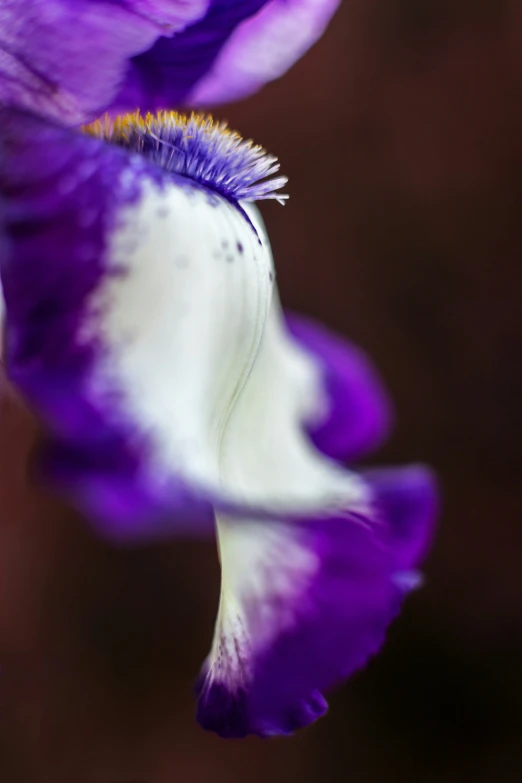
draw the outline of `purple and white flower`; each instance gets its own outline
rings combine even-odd
[[[422,466],[356,474],[336,461],[346,454],[353,460],[378,443],[389,427],[388,405],[379,383],[364,356],[310,321],[282,316],[275,286],[270,244],[252,199],[277,197],[284,178],[262,179],[276,173],[276,161],[211,121],[171,114],[96,124],[87,136],[10,112],[0,118],[3,160],[0,176],[5,247],[0,267],[7,309],[7,365],[10,378],[44,422],[49,436],[43,461],[46,475],[83,509],[103,533],[120,541],[183,533],[206,534],[216,523],[223,574],[221,601],[213,646],[201,679],[198,714],[202,724],[225,735],[286,733],[319,717],[327,707],[321,692],[359,667],[380,647],[386,627],[396,614],[404,594],[418,583],[417,567],[429,540],[435,505],[432,477]]]
[[[327,710],[323,692],[363,665],[378,648],[405,595],[420,582],[418,568],[429,544],[436,508],[436,493],[432,473],[422,466],[354,472],[340,462],[358,460],[381,442],[390,426],[389,403],[365,355],[310,320],[283,314],[278,298],[270,244],[254,202],[263,199],[285,200],[277,160],[209,118],[164,112],[113,119],[117,106],[147,107],[239,97],[282,72],[320,32],[336,3],[316,0],[261,0],[74,2],[63,0],[6,0],[0,34],[0,243],[0,271],[6,306],[6,364],[9,377],[41,419],[47,433],[40,464],[45,477],[79,506],[100,532],[117,541],[139,541],[157,536],[217,534],[222,570],[222,590],[214,640],[198,684],[200,724],[225,736],[286,734],[315,720]],[[81,131],[65,127],[95,116],[104,107],[110,114]],[[309,21],[288,47],[283,31],[306,17]]]

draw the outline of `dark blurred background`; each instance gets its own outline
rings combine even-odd
[[[403,783],[522,783],[522,220],[522,3],[518,0],[345,0],[323,40],[284,78],[249,100],[220,111],[231,125],[277,154],[290,181],[291,200],[284,209],[270,203],[263,211],[273,243],[284,304],[317,317],[363,346],[374,358],[395,402],[397,419],[394,435],[376,459],[381,463],[427,461],[440,473],[445,504],[436,543],[426,568],[427,585],[409,600],[382,653],[366,670],[332,695],[330,715],[292,739],[225,741],[204,733],[195,723],[192,683],[210,643],[220,579],[214,544],[170,543],[132,551],[116,550],[96,539],[77,516],[26,483],[25,466],[34,445],[35,425],[6,398],[1,412],[0,643],[0,781],[7,783],[243,783],[376,783],[399,780]]]

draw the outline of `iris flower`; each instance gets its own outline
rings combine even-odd
[[[1,275],[6,308],[6,368],[10,380],[45,424],[46,438],[40,461],[43,475],[80,507],[100,532],[121,543],[174,535],[217,535],[222,572],[221,596],[213,643],[198,683],[198,719],[203,726],[224,736],[287,734],[314,721],[328,709],[323,692],[361,667],[378,648],[405,595],[420,583],[419,566],[429,544],[437,504],[432,472],[422,466],[354,471],[345,467],[378,446],[390,428],[390,405],[372,366],[360,351],[308,319],[283,314],[277,293],[270,243],[254,201],[285,198],[277,160],[208,117],[155,110],[168,104],[191,103],[240,97],[285,70],[321,32],[336,3],[321,0],[181,2],[146,0],[107,2],[6,1],[2,9],[0,79],[4,108],[0,110]],[[152,114],[131,113],[115,118],[116,110],[138,104],[154,110]],[[105,108],[110,114],[80,130],[71,126],[91,120]]]

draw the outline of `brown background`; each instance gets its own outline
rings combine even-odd
[[[263,210],[274,245],[282,296],[287,305],[316,316],[358,342],[373,356],[396,403],[397,423],[394,436],[378,456],[380,462],[426,461],[435,465],[443,484],[444,508],[437,541],[427,566],[427,586],[410,600],[383,653],[365,671],[332,696],[329,717],[290,740],[226,742],[200,731],[193,719],[192,681],[208,648],[218,594],[218,569],[213,544],[173,544],[119,552],[93,538],[78,518],[26,483],[26,463],[34,441],[34,426],[6,399],[1,412],[0,467],[0,780],[10,783],[208,783],[342,783],[433,783],[520,783],[522,779],[522,386],[521,343],[522,227],[522,2],[511,0],[346,0],[322,41],[284,78],[249,100],[222,111],[232,125],[278,154],[290,179],[291,200],[284,209],[272,204]]]

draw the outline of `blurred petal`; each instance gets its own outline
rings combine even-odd
[[[283,74],[321,34],[339,0],[146,0],[4,0],[0,13],[0,103],[26,109],[69,125],[79,124],[90,121],[107,109],[113,111],[170,109],[181,104],[196,105],[240,98],[258,89],[262,84]]]
[[[397,543],[398,564],[401,568],[408,569],[411,563],[421,559],[431,543],[435,519],[439,508],[438,488],[435,479],[423,465],[412,465],[406,467],[378,468],[365,471],[362,475],[370,487],[376,503],[392,526]]]
[[[205,12],[207,4],[204,0],[188,3],[183,0],[124,0],[113,1],[69,0],[4,0],[0,12],[0,103],[26,109],[55,119],[65,124],[79,124],[94,118],[111,102],[125,75],[131,57],[150,48],[161,35],[171,35],[199,17]]]
[[[204,76],[194,87],[185,100],[188,105],[208,105],[241,99],[257,91],[266,83],[282,76],[321,36],[339,4],[340,0],[270,0],[255,17],[246,21],[233,32]]]
[[[420,583],[417,568],[423,553],[411,546],[412,540],[426,539],[434,521],[433,482],[427,470],[423,473],[425,503],[415,518],[415,526],[403,526],[400,515],[386,515],[386,506],[377,504],[366,520],[345,517],[305,520],[292,524],[243,525],[221,519],[219,531],[223,579],[220,607],[212,650],[204,666],[199,687],[198,719],[204,727],[223,736],[288,734],[320,717],[328,708],[322,692],[363,666],[382,644],[387,626],[395,617],[405,594]]]
[[[266,4],[268,0],[210,0],[207,13],[199,20],[172,38],[162,37],[152,47],[132,59],[120,92],[113,100],[113,107],[116,112],[131,111],[139,107],[143,110],[171,109],[180,105],[195,105],[190,96],[195,86],[206,75],[221,51],[237,28]]]
[[[310,419],[308,426],[309,434],[317,448],[332,458],[352,461],[358,459],[378,447],[389,434],[392,420],[391,406],[384,388],[369,358],[357,347],[310,319],[292,314],[287,316],[288,326],[293,336],[307,353],[312,356],[320,369],[325,401],[323,412]]]

